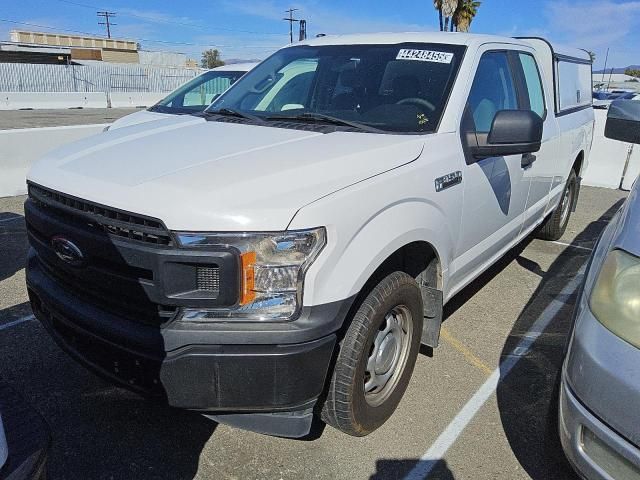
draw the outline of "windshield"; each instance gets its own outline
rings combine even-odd
[[[211,104],[212,101],[225,91],[242,76],[247,72],[241,71],[214,71],[206,72],[196,77],[171,93],[157,104],[150,108],[150,110],[166,113],[193,113],[202,111]]]
[[[379,131],[404,133],[433,132],[437,127],[464,53],[465,46],[438,44],[407,43],[391,45],[300,46],[285,48],[277,52],[245,76],[214,103],[208,111],[227,111],[259,117],[265,121],[281,119],[320,122],[330,119],[333,124],[345,123],[366,126]]]

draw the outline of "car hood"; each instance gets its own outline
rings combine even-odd
[[[128,211],[160,218],[171,230],[216,231],[284,230],[298,209],[324,196],[363,180],[413,161],[420,156],[425,140],[419,136],[342,132],[324,134],[313,131],[210,121],[190,116],[173,117],[114,130],[84,139],[56,150],[34,164],[28,176],[29,180],[43,186],[87,200]]]
[[[640,180],[636,180],[634,185],[622,209],[619,221],[619,225],[612,243],[614,248],[622,249],[637,256],[640,256]]]
[[[167,118],[170,114],[161,113],[148,111],[149,110],[142,110],[137,112],[127,115],[118,119],[110,125],[109,130],[115,130],[123,127],[128,126],[159,120],[165,118]]]

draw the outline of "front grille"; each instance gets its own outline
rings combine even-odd
[[[198,266],[196,269],[196,276],[197,286],[198,290],[202,291],[213,292],[219,292],[220,288],[220,279],[219,268],[216,266],[212,267],[206,266]]]
[[[64,194],[30,183],[29,187],[29,198],[40,207],[54,210],[56,214],[64,218],[64,220],[91,230],[98,231],[109,235],[128,239],[133,241],[165,246],[170,246],[174,243],[168,230],[160,220],[123,211]]]
[[[52,280],[80,300],[92,304],[105,311],[126,318],[135,322],[146,324],[152,326],[161,326],[171,321],[175,316],[178,310],[177,306],[162,305],[154,303],[142,295],[136,295],[135,299],[112,291],[104,285],[97,285],[84,281],[76,276],[58,267],[49,264],[42,258],[38,258],[44,273]]]

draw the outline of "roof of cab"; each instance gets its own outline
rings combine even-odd
[[[378,33],[335,35],[319,37],[291,45],[303,45],[320,46],[324,45],[383,44],[416,43],[444,43],[471,46],[477,46],[487,43],[503,43],[536,47],[527,38],[516,38],[496,35],[461,33],[457,32],[406,32],[404,33]],[[552,44],[555,53],[571,57],[587,60],[591,59],[585,50]],[[551,45],[547,40],[541,39],[536,39]]]
[[[378,44],[421,43],[443,43],[461,45],[478,45],[486,43],[505,43],[521,45],[528,45],[526,41],[521,40],[510,37],[491,35],[462,33],[454,32],[407,32],[403,33],[374,33],[339,35],[335,35],[320,37],[290,45],[309,45],[313,46],[330,45]]]

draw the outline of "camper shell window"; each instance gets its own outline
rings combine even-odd
[[[590,63],[582,62],[578,62],[571,59],[556,58],[557,106],[556,110],[560,114],[582,108],[590,107],[592,103],[592,71]]]

